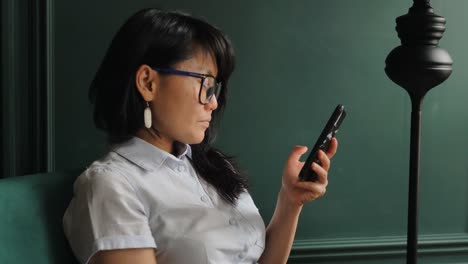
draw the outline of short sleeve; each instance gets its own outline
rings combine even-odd
[[[157,248],[149,226],[147,213],[135,190],[124,175],[120,172],[102,168],[90,168],[77,178],[74,185],[74,195],[63,217],[64,230],[73,251],[81,263],[87,263],[92,256],[98,251],[105,250],[131,248]]]

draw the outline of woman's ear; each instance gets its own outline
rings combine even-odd
[[[145,101],[150,102],[148,101],[153,101],[156,95],[156,90],[159,79],[158,75],[152,68],[145,64],[142,64],[138,69],[136,73],[136,86],[138,90],[142,96]]]

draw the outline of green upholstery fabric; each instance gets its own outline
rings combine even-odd
[[[62,216],[72,196],[73,183],[75,178],[79,175],[80,171],[76,171],[38,174],[0,179],[0,263],[5,264],[24,264],[78,263],[72,253],[62,229]]]

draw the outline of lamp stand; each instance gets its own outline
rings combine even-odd
[[[445,18],[435,15],[429,0],[413,0],[413,5],[409,10],[408,14],[396,18],[398,36],[401,40],[401,45],[392,50],[387,57],[385,71],[389,78],[408,92],[412,103],[411,122],[409,183],[408,200],[407,249],[407,264],[417,264],[418,226],[418,187],[420,159],[422,103],[424,97],[427,92],[447,79],[452,71],[452,60],[448,52],[437,46],[445,30]]]

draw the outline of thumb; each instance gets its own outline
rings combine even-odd
[[[291,162],[298,162],[301,156],[307,152],[308,148],[305,146],[295,146],[292,151],[288,158],[288,163]]]

